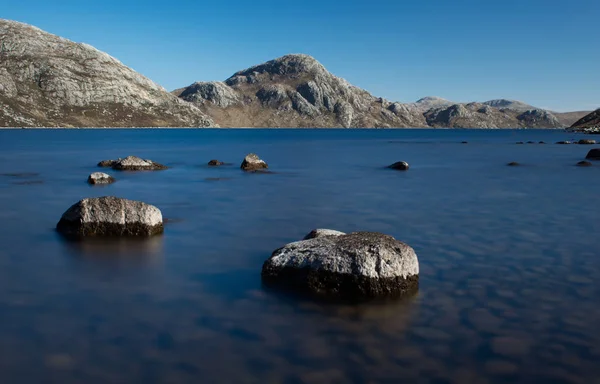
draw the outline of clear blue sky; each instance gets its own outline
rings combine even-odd
[[[333,73],[374,94],[394,101],[411,102],[425,96],[438,96],[461,102],[499,98],[518,99],[534,105],[560,111],[600,108],[600,50],[598,46],[600,39],[600,0],[453,0],[308,0],[291,2],[278,0],[176,0],[168,1],[0,0],[0,17],[25,22],[78,42],[86,42],[108,53],[170,90],[188,85],[195,81],[224,80],[237,71],[288,53],[305,53],[314,56]]]

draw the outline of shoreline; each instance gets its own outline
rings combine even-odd
[[[476,130],[482,131],[515,130],[537,130],[562,131],[572,133],[584,133],[586,132],[566,131],[570,128],[446,128],[424,127],[387,128],[353,128],[331,127],[312,128],[312,127],[295,128],[287,127],[265,127],[261,128],[251,127],[0,127],[0,130],[147,130],[151,129],[162,130],[270,130],[345,130],[349,131],[356,130],[465,130],[469,131]]]

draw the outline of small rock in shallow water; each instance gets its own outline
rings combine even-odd
[[[153,170],[163,170],[169,168],[151,160],[141,158],[136,156],[129,156],[123,159],[120,158],[116,160],[105,160],[98,163],[98,167],[110,167],[116,170],[132,171]]]
[[[520,141],[518,142],[515,143],[517,144],[524,144],[524,142]]]
[[[115,180],[112,176],[111,176],[105,173],[99,172],[95,172],[91,174],[90,174],[88,178],[88,183],[91,184],[110,184],[116,181]]]
[[[585,145],[596,144],[596,140],[588,139],[582,139],[578,141],[578,145],[579,144]]]
[[[543,141],[539,141],[538,144],[547,144]]]
[[[567,144],[571,144],[571,142],[569,141],[559,141],[555,143],[558,144],[564,144],[562,145]]]
[[[225,164],[225,163],[215,159],[211,160],[208,163],[209,166],[220,166]]]
[[[64,235],[72,237],[117,236],[138,236],[147,237],[164,232],[162,212],[154,206],[141,202],[106,196],[97,198],[86,198],[71,206],[62,216],[57,225],[57,230]]]
[[[591,149],[586,156],[586,159],[599,160],[600,160],[600,148],[593,148],[595,149]]]
[[[407,170],[409,169],[409,165],[408,163],[404,161],[400,161],[393,164],[388,167],[389,168],[397,170]]]
[[[344,235],[323,236],[291,243],[273,252],[272,256],[263,264],[262,276],[264,283],[278,286],[282,288],[323,298],[359,301],[380,297],[396,297],[410,294],[418,291],[419,265],[416,253],[410,246],[387,235],[371,232],[356,232]]]
[[[254,171],[258,170],[267,169],[268,167],[267,163],[259,158],[258,155],[257,155],[253,153],[249,153],[244,159],[240,167],[242,170],[247,171]]]
[[[517,162],[511,162],[506,165],[511,166],[518,166],[521,164]]]
[[[588,161],[581,161],[577,163],[577,166],[583,167],[592,166],[592,163]]]

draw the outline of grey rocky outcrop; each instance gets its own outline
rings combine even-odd
[[[591,149],[586,156],[586,159],[599,160],[600,160],[600,148],[593,148],[595,149]]]
[[[116,181],[115,180],[112,176],[102,172],[95,172],[91,174],[90,174],[88,178],[88,183],[91,184],[110,184]]]
[[[403,161],[399,161],[387,167],[391,169],[404,171],[409,169],[409,165],[407,162]]]
[[[380,297],[397,297],[417,292],[419,277],[419,265],[416,253],[410,246],[387,235],[370,232],[355,232],[344,235],[327,235],[291,243],[274,251],[270,258],[263,264],[262,279],[267,284],[324,298],[358,300],[370,299]]]
[[[208,102],[209,102],[219,107],[225,108],[240,103],[240,99],[238,94],[234,90],[224,83],[220,82],[196,82],[190,86],[182,89],[178,96],[185,101],[202,104]]]
[[[244,159],[240,167],[243,171],[255,171],[264,170],[268,168],[268,164],[253,153],[249,153]]]
[[[116,59],[87,44],[76,43],[22,23],[0,19],[0,126],[27,127],[203,127],[215,126],[213,121],[197,108],[171,94],[155,83],[124,65]]]
[[[168,168],[167,166],[160,164],[148,159],[143,159],[139,157],[135,156],[129,156],[125,158],[120,158],[116,160],[104,160],[98,163],[98,167],[110,167],[115,170],[128,171],[158,170],[163,170]]]
[[[162,233],[164,229],[161,211],[154,206],[142,202],[123,199],[115,197],[106,196],[104,197],[83,199],[72,206],[63,214],[57,225],[57,230],[68,237],[135,236],[147,237]]]

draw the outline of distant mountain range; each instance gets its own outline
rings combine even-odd
[[[85,44],[75,43],[22,23],[0,19],[0,127],[215,127],[287,127],[404,128],[450,127],[457,128],[560,128],[569,126],[590,112],[555,113],[517,101],[500,99],[483,102],[458,103],[436,97],[426,97],[413,103],[398,103],[374,96],[327,71],[323,65],[308,55],[288,55],[238,72],[223,82],[198,82],[170,93],[105,53]]]

